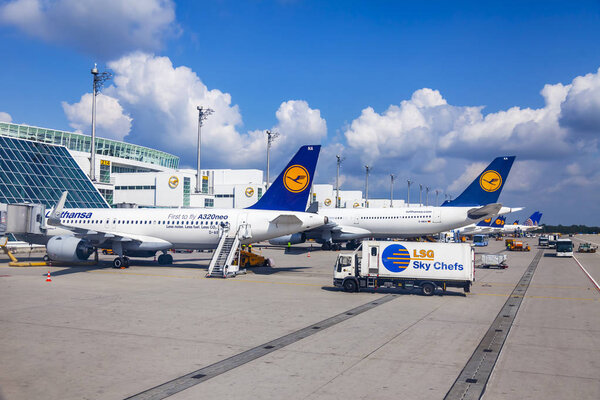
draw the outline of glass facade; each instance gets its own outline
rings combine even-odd
[[[49,208],[55,206],[64,190],[69,191],[66,204],[66,208],[107,208],[108,204],[81,169],[65,147],[52,145],[31,141],[17,139],[0,135],[0,202],[6,204],[28,202],[44,204]]]
[[[100,182],[103,183],[110,183],[110,176],[111,170],[110,161],[104,160],[100,160]]]
[[[45,143],[62,145],[73,151],[86,152],[90,153],[91,145],[91,137],[83,134],[35,127],[24,125],[0,122],[0,135],[2,135]],[[106,155],[148,163],[170,168],[177,169],[179,165],[179,157],[160,151],[141,146],[113,140],[101,138],[96,138],[96,154],[102,155]]]
[[[190,195],[191,179],[188,177],[184,177],[183,196],[183,206],[185,207],[189,207],[190,205]]]
[[[205,198],[205,208],[210,208],[214,207],[214,199],[211,199]]]

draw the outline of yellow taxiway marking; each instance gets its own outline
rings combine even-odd
[[[599,301],[600,303],[600,298],[573,298],[567,297],[547,296],[543,296],[527,295],[523,296],[519,295],[502,294],[486,293],[471,293],[468,295],[487,296],[491,296],[508,297],[508,296],[516,298],[521,297],[525,298],[542,299],[568,300],[581,301]]]
[[[569,286],[547,285],[529,285],[529,288],[552,289],[570,289],[585,290],[589,290],[589,287],[581,286]],[[477,287],[514,287],[516,284],[493,283],[483,282],[477,282]]]

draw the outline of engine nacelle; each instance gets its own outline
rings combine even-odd
[[[301,232],[293,234],[282,236],[269,240],[269,243],[273,245],[278,245],[297,244],[303,243],[306,241],[306,237],[305,233]]]
[[[94,251],[94,247],[84,240],[71,236],[65,235],[63,236],[55,236],[50,238],[46,246],[48,255],[51,260],[65,262],[82,261],[87,260]]]

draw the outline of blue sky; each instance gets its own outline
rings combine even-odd
[[[316,182],[334,183],[334,154],[343,153],[342,188],[363,189],[365,163],[373,166],[369,193],[384,198],[389,192],[389,172],[457,196],[475,173],[497,155],[517,154],[517,162],[500,200],[512,206],[526,206],[521,218],[540,208],[547,223],[582,223],[600,225],[598,132],[600,105],[599,2],[503,2],[281,1],[188,1],[147,0],[134,2],[73,0],[17,0],[0,2],[0,50],[4,56],[0,77],[0,118],[56,129],[89,131],[90,68],[94,62],[116,74],[99,99],[98,131],[101,135],[158,148],[181,156],[183,165],[194,166],[195,104],[206,104],[218,111],[206,122],[206,168],[240,167],[264,168],[264,129],[277,129],[283,134],[273,150],[273,169],[279,168],[300,144],[310,141],[324,144]]]

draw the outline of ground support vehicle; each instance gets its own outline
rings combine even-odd
[[[595,253],[597,250],[598,246],[593,245],[590,243],[581,243],[580,245],[579,243],[578,249],[577,251],[581,253]]]
[[[479,264],[479,268],[498,268],[505,269],[509,266],[506,264],[507,256],[506,254],[482,254],[481,257],[481,264]]]
[[[559,257],[573,257],[573,244],[571,240],[569,239],[558,239],[556,243],[556,256]]]
[[[522,241],[519,241],[513,240],[507,248],[511,251],[530,251],[530,246]]]
[[[264,257],[258,254],[256,254],[251,251],[241,250],[239,256],[241,261],[240,262],[241,267],[247,268],[250,267],[258,267],[262,266],[267,267],[271,267],[272,263],[270,259]],[[233,263],[236,266],[238,258],[236,258]]]
[[[548,246],[549,240],[550,239],[546,236],[540,236],[538,239],[538,246],[543,247],[544,247]]]
[[[412,289],[419,288],[424,295],[433,295],[437,287],[445,291],[449,287],[462,288],[466,293],[470,291],[471,284],[474,280],[474,251],[468,243],[433,243],[411,242],[367,241],[362,242],[360,247],[352,253],[345,253],[339,254],[334,267],[333,282],[335,286],[343,288],[346,292],[353,292],[369,288],[374,290],[379,287]]]
[[[476,246],[488,246],[488,239],[487,235],[474,235],[473,238],[473,245]]]

